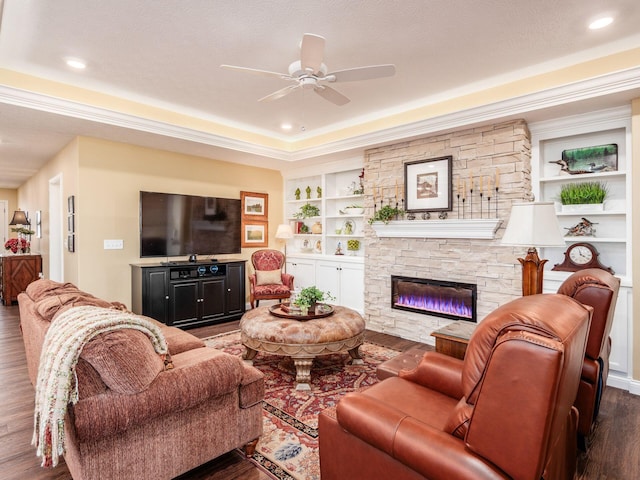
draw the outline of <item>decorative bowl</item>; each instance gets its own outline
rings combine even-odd
[[[364,212],[364,208],[360,207],[348,207],[344,208],[343,212],[348,215],[362,215]]]

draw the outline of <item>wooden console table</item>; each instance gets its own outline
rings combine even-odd
[[[432,332],[431,336],[435,337],[436,341],[436,351],[460,359],[464,358],[469,340],[476,328],[477,324],[465,321],[456,321],[444,327]]]
[[[4,305],[11,305],[13,301],[17,301],[18,294],[24,291],[29,284],[39,278],[42,271],[42,260],[41,255],[33,255],[29,254],[19,255],[11,255],[0,255],[0,292],[2,299]]]

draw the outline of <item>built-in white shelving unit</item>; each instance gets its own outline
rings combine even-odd
[[[295,232],[297,222],[301,222],[308,228],[308,233],[295,233],[293,238],[287,242],[287,272],[293,274],[295,289],[314,285],[324,291],[329,291],[336,298],[331,303],[345,306],[364,313],[364,237],[365,217],[363,213],[347,212],[348,207],[364,207],[364,195],[358,192],[361,187],[359,177],[362,171],[362,161],[350,162],[345,166],[340,165],[326,166],[316,174],[299,175],[294,171],[285,176],[284,185],[285,199],[284,204],[285,220],[291,224]],[[296,214],[307,202],[319,208],[319,216],[306,218],[296,218]],[[359,248],[355,250],[348,250],[350,240],[352,247],[356,241]],[[295,197],[299,190],[299,200]],[[307,186],[310,192],[307,199]],[[336,255],[339,250],[343,255]]]
[[[632,243],[631,228],[631,174],[632,170],[631,153],[631,113],[629,107],[623,107],[531,124],[529,126],[532,136],[532,186],[536,200],[555,202],[559,222],[562,228],[567,230],[577,224],[584,217],[595,224],[595,236],[566,236],[567,247],[576,242],[588,242],[598,250],[600,263],[611,268],[622,281],[616,308],[614,324],[611,332],[612,344],[609,383],[620,388],[629,389],[631,377],[632,339],[632,279],[631,264]],[[551,162],[560,160],[563,150],[603,145],[616,144],[618,149],[617,170],[573,175],[562,171],[560,165]],[[597,181],[605,182],[609,191],[602,210],[596,209],[577,212],[563,212],[558,198],[562,185],[575,182]],[[541,248],[541,258],[547,258],[544,288],[546,292],[555,292],[570,272],[552,271],[553,266],[563,262],[565,248]]]

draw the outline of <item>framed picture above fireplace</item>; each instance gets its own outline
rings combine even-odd
[[[437,158],[414,161],[405,163],[405,189],[405,204],[407,212],[419,212],[452,211],[452,156],[446,156]]]

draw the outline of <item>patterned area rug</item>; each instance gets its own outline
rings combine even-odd
[[[263,404],[264,432],[257,446],[253,460],[277,479],[320,480],[318,448],[317,414],[324,409],[334,406],[343,395],[372,385],[378,381],[375,372],[378,364],[397,355],[397,351],[365,342],[360,350],[364,360],[364,365],[349,365],[349,353],[322,356],[315,359],[311,371],[312,391],[303,392],[294,390],[295,368],[290,358],[259,353],[254,360],[254,366],[265,374],[266,392]],[[205,339],[207,345],[241,357],[245,349],[241,344],[239,330]]]

